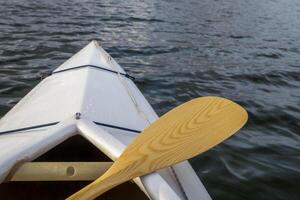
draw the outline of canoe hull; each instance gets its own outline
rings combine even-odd
[[[82,50],[55,70],[53,74],[42,81],[0,120],[0,146],[5,150],[0,152],[0,180],[3,181],[10,170],[18,162],[33,160],[44,153],[73,135],[80,134],[114,161],[138,133],[151,123],[157,119],[157,115],[134,83],[126,73],[94,40]],[[210,199],[208,193],[187,161],[170,168],[165,169],[134,180],[143,191],[153,199],[193,199]],[[193,191],[189,190],[191,184],[199,188]],[[53,124],[48,126],[37,127],[46,124]]]

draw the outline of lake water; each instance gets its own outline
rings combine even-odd
[[[300,0],[226,0],[185,0],[151,0],[145,1],[129,0],[125,1],[85,0],[0,0],[0,116],[2,116],[39,82],[42,74],[50,72],[93,39],[100,41],[101,45],[124,67],[127,72],[137,78],[135,82],[155,109],[160,115],[179,104],[199,96],[216,95],[226,97],[236,101],[246,108],[249,113],[249,121],[245,128],[227,141],[206,153],[191,160],[192,165],[214,199],[274,199],[291,200],[300,198],[300,53]]]

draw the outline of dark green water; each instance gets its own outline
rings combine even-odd
[[[8,1],[0,0],[0,116],[2,116],[39,82],[42,74],[50,72],[93,39],[100,41],[103,47],[131,74],[137,77],[136,83],[159,114],[163,113],[181,103],[198,96],[214,95],[223,96],[237,101],[248,110],[250,118],[246,127],[238,134],[217,147],[190,161],[214,199],[276,199],[291,200],[300,198],[300,38],[300,0],[229,0],[225,1],[217,0],[164,1],[160,0],[139,1],[135,0],[122,1],[78,0],[12,0]]]

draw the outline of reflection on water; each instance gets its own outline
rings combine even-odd
[[[222,1],[218,0],[162,1],[97,1],[57,0],[51,1],[23,0],[1,1],[0,12],[0,115],[2,116],[35,85],[40,81],[40,76],[52,70],[93,39],[97,39],[108,52],[131,74],[137,77],[136,83],[159,114],[163,113],[177,105],[194,97],[210,95],[223,96],[237,101],[249,111],[250,118],[246,128],[226,142],[201,156],[190,161],[214,199],[296,199],[300,196],[298,185],[300,181],[299,137],[300,100],[300,2],[296,0],[255,0],[251,1],[237,0]]]

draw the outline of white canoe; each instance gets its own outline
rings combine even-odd
[[[143,129],[158,118],[156,114],[152,108],[126,72],[101,48],[97,42],[93,41],[60,66],[49,76],[43,80],[0,120],[0,182],[4,181],[13,168],[18,164],[34,160],[71,137],[78,134],[91,143],[111,159],[115,160],[121,153],[129,142]],[[172,167],[133,180],[150,199],[159,200],[191,199],[189,200],[210,199],[209,195],[189,163],[185,161]],[[75,117],[76,113],[81,113],[80,117]]]

